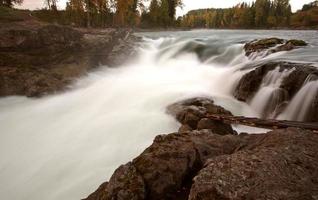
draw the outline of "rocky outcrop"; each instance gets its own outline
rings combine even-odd
[[[178,133],[157,136],[154,140],[153,144],[134,160],[118,168],[108,182],[104,183],[85,200],[110,200],[115,199],[126,200],[151,200],[172,199],[176,200],[197,199],[203,200],[222,199],[232,200],[245,199],[315,199],[318,193],[318,173],[316,169],[318,165],[318,146],[314,144],[318,143],[318,135],[313,132],[294,128],[282,129],[262,134],[244,134],[238,135],[227,125],[218,120],[214,121],[206,116],[211,115],[233,116],[230,112],[221,107],[214,104],[213,100],[202,97],[181,101],[168,106],[167,112],[175,117],[182,125]]]
[[[178,133],[157,136],[153,144],[134,160],[126,165],[122,166],[114,173],[109,182],[104,184],[95,192],[87,200],[128,199],[201,199],[314,199],[318,193],[318,174],[317,170],[318,164],[317,147],[318,135],[311,132],[298,129],[282,129],[265,134],[251,135],[219,135],[215,132],[207,130]]]
[[[32,20],[13,23],[9,25],[1,26],[0,33],[0,96],[19,95],[24,95],[30,97],[35,97],[53,93],[65,89],[67,85],[90,70],[101,65],[115,66],[120,64],[129,57],[133,50],[133,46],[137,38],[131,35],[131,31],[126,29],[119,30],[113,29],[93,30],[87,29],[75,29],[63,26],[44,24]],[[124,55],[125,59],[121,59]]]
[[[255,69],[249,72],[242,77],[239,82],[234,92],[234,96],[239,100],[244,101],[248,101],[252,97],[253,97],[258,90],[264,78],[268,73],[268,72],[273,70],[278,67],[280,71],[286,70],[290,70],[292,72],[286,77],[285,77],[280,87],[286,91],[287,91],[289,98],[293,97],[302,87],[304,83],[308,77],[312,77],[312,80],[314,80],[316,76],[318,80],[318,68],[314,67],[309,64],[301,63],[279,62],[272,62],[264,64],[255,67]]]
[[[301,63],[279,62],[269,62],[271,63],[262,64],[258,66],[254,69],[243,75],[239,82],[234,91],[234,97],[240,101],[249,102],[252,100],[255,95],[264,85],[262,85],[263,81],[268,79],[266,76],[271,72],[278,69],[277,73],[285,71],[287,75],[283,76],[280,84],[276,90],[275,89],[272,99],[275,95],[275,99],[268,103],[263,114],[263,118],[269,116],[273,117],[277,116],[283,112],[288,104],[304,86],[307,82],[318,80],[318,69],[310,64]],[[306,121],[311,122],[317,122],[318,118],[316,112],[318,112],[318,107],[314,106],[314,102],[311,110],[308,114],[307,112]]]
[[[246,56],[249,56],[254,53],[266,52],[264,56],[274,53],[282,51],[289,51],[299,47],[306,46],[307,44],[305,41],[292,39],[294,40],[287,40],[276,38],[268,38],[264,39],[256,40],[246,43],[244,47],[246,54]]]
[[[229,155],[218,156],[207,161],[205,166],[194,179],[194,180],[188,200],[215,200],[224,199],[228,200],[253,199],[316,199],[318,195],[318,170],[317,172],[318,162],[317,150],[318,135],[308,132],[295,129],[288,129],[286,130],[280,130],[271,132],[265,135],[256,136],[252,141],[239,151]]]
[[[142,177],[139,173],[134,165],[130,162],[125,165],[120,166],[114,173],[109,182],[102,184],[97,191],[88,197],[87,200],[93,200],[100,199],[98,200],[107,199],[128,199],[132,200],[145,199],[146,197],[146,187],[144,181]]]
[[[230,135],[223,136],[215,134],[207,130],[202,131],[197,131],[157,136],[152,145],[139,156],[133,160],[132,164],[144,182],[140,181],[131,181],[126,174],[132,174],[133,170],[128,167],[123,172],[121,167],[115,172],[110,181],[104,190],[98,190],[90,196],[104,196],[107,198],[92,198],[89,200],[98,199],[131,199],[129,198],[118,198],[120,193],[129,194],[132,188],[146,188],[146,192],[139,190],[135,195],[139,197],[133,199],[185,199],[188,195],[192,180],[196,173],[200,170],[207,159],[212,157],[226,154],[230,154],[237,149],[245,138],[243,137],[234,137]],[[110,184],[114,179],[123,181],[110,188],[117,188],[116,193],[109,193]],[[141,195],[146,194],[146,196]]]
[[[167,112],[175,117],[182,125],[179,131],[181,132],[186,131],[207,129],[215,131],[219,134],[223,135],[232,134],[236,134],[230,125],[219,122],[215,122],[205,117],[213,114],[228,115],[232,115],[230,112],[221,107],[214,104],[213,100],[206,98],[194,98],[190,99],[175,103],[167,107]]]

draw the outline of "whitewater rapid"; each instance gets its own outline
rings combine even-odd
[[[109,179],[114,170],[120,165],[126,163],[135,157],[151,144],[156,135],[169,133],[177,131],[179,125],[174,118],[166,114],[166,107],[175,102],[192,97],[205,96],[213,98],[215,102],[229,110],[234,114],[255,117],[260,117],[261,113],[249,105],[238,101],[233,98],[233,91],[240,78],[249,71],[237,70],[252,61],[245,57],[242,43],[238,42],[231,44],[215,43],[219,48],[211,48],[213,56],[204,55],[200,57],[198,53],[206,43],[206,40],[180,39],[176,37],[152,38],[147,37],[139,48],[139,56],[129,63],[117,68],[102,67],[73,84],[69,90],[62,93],[38,99],[33,99],[22,97],[8,97],[0,99],[0,199],[13,200],[76,200],[84,198],[92,192],[102,183]],[[273,89],[277,87],[274,80],[265,85]],[[249,131],[239,126],[238,130]],[[317,86],[311,83],[308,87]]]
[[[140,50],[140,57],[128,65],[113,69],[105,67],[89,75],[75,84],[71,90],[64,93],[39,99],[30,99],[22,97],[8,97],[0,100],[0,125],[1,129],[0,150],[0,199],[17,200],[31,200],[43,199],[50,200],[63,199],[68,200],[84,198],[96,189],[98,185],[108,179],[115,169],[120,165],[127,162],[136,156],[149,146],[156,135],[176,131],[179,125],[173,118],[165,113],[166,106],[179,100],[197,96],[213,96],[239,114],[241,110],[241,104],[231,97],[232,84],[230,80],[224,81],[224,77],[229,77],[233,72],[228,68],[213,67],[203,64],[192,54],[185,54],[175,58],[162,58],[158,61],[158,52],[163,40],[148,40]]]

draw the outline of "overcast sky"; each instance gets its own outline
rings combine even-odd
[[[184,14],[188,12],[189,10],[201,8],[212,8],[210,7],[217,8],[226,8],[231,7],[241,2],[251,2],[254,0],[183,0],[184,4],[185,5],[183,9],[179,9],[177,15],[179,16]],[[24,0],[23,6],[19,6],[19,8],[36,9],[44,7],[44,5],[43,0]],[[290,0],[292,7],[293,11],[295,11],[301,8],[304,4],[314,1],[312,0]],[[59,8],[64,8],[67,0],[59,0]]]

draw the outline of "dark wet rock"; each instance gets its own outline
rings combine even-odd
[[[318,194],[318,147],[318,135],[312,132],[299,129],[282,129],[265,134],[219,135],[207,130],[184,132],[157,136],[152,145],[130,163],[119,168],[112,177],[109,183],[103,184],[97,191],[90,195],[89,200],[118,199],[155,199],[170,199],[181,200],[192,199],[209,200],[230,199],[315,199]],[[136,191],[133,196],[132,191]]]
[[[119,167],[114,173],[109,182],[107,182],[100,186],[98,190],[87,198],[86,200],[110,200],[114,199],[121,200],[129,199],[134,200],[140,200],[145,199],[146,191],[145,185],[143,179],[136,169],[132,163],[128,163]]]
[[[309,119],[313,119],[310,121],[317,122],[318,122],[318,92],[317,92],[314,102],[313,102],[311,111],[309,115]]]
[[[220,121],[216,121],[206,118],[204,118],[199,121],[197,126],[197,130],[202,130],[207,129],[212,130],[216,133],[220,135],[235,134],[231,125],[222,123],[218,122]]]
[[[251,54],[256,53],[267,51],[266,55],[264,56],[274,53],[282,51],[289,51],[299,47],[306,46],[307,46],[307,42],[300,40],[294,40],[296,39],[291,40],[287,40],[276,38],[265,38],[267,39],[255,40],[253,41],[245,44],[244,48],[246,53],[246,56],[250,56]]]
[[[291,74],[283,80],[281,87],[282,88],[288,91],[288,94],[292,97],[302,88],[307,80],[308,77],[311,77],[311,80],[318,80],[318,68],[310,66],[311,65],[301,64],[295,64],[295,70],[291,72]]]
[[[192,180],[194,176],[202,167],[208,158],[226,154],[230,154],[240,147],[240,145],[246,143],[246,137],[236,137],[232,135],[223,136],[214,134],[210,131],[205,130],[201,131],[186,132],[181,134],[177,133],[166,135],[161,135],[156,137],[153,144],[148,148],[139,156],[133,160],[132,164],[138,173],[142,178],[144,182],[140,181],[135,182],[131,180],[127,182],[123,181],[112,182],[117,179],[124,180],[127,176],[122,177],[122,174],[130,174],[130,169],[120,167],[112,177],[106,188],[98,190],[90,196],[95,197],[104,196],[108,198],[100,198],[100,199],[117,199],[119,192],[126,194],[130,194],[131,188],[144,188],[145,183],[146,195],[143,199],[187,199]],[[115,188],[112,193],[109,192],[110,188]],[[117,183],[110,187],[111,182]],[[142,190],[137,190],[140,195]],[[98,199],[98,198],[91,198],[88,200]],[[129,200],[131,198],[120,198]]]
[[[99,186],[99,187],[95,192],[91,194],[86,198],[84,199],[87,200],[106,200],[108,195],[108,182],[106,182]]]
[[[266,64],[263,66],[257,67],[253,70],[245,74],[240,80],[235,90],[234,89],[234,94],[235,98],[241,101],[247,101],[252,97],[253,97],[258,90],[261,84],[264,77],[268,72],[269,71],[273,70],[278,66],[276,65],[266,65]]]
[[[206,98],[191,98],[193,99],[188,99],[171,105],[167,107],[167,112],[175,117],[182,125],[180,129],[181,132],[185,130],[194,130],[209,129],[214,131],[219,134],[235,134],[235,133],[230,125],[225,124],[221,122],[211,122],[206,120],[206,116],[214,114],[223,115],[232,115],[231,113],[220,106],[214,104],[213,100]]]
[[[318,135],[313,133],[295,129],[273,131],[267,134],[257,136],[246,146],[242,149],[230,155],[219,156],[209,160],[204,167],[194,179],[189,198],[191,200],[217,200],[224,199],[228,200],[259,199],[308,199],[315,200],[318,196],[318,159],[317,150]]]
[[[264,78],[268,72],[273,70],[278,67],[281,72],[284,70],[289,70],[292,72],[286,77],[285,77],[280,87],[280,88],[288,92],[289,99],[293,97],[302,87],[308,76],[318,76],[318,70],[317,68],[305,63],[276,62],[270,62],[256,67],[255,69],[245,74],[240,80],[234,92],[234,96],[241,101],[247,101],[251,99],[259,89],[262,82]]]
[[[277,47],[269,51],[271,52],[268,53],[274,53],[284,51],[290,51],[296,48],[303,47],[303,46],[307,46],[307,43],[305,41],[301,40],[289,40],[284,43],[284,44]]]
[[[77,78],[84,75],[89,71],[101,65],[106,65],[113,66],[121,64],[123,61],[127,61],[133,51],[133,47],[137,38],[131,35],[131,30],[125,29],[105,29],[101,30],[93,29],[74,29],[69,27],[54,25],[49,25],[32,20],[34,21],[25,21],[8,24],[0,27],[0,96],[21,95],[32,97],[36,97],[57,92],[67,88],[68,85]]]
[[[301,40],[292,39],[294,40],[289,40],[285,43],[288,44],[290,44],[296,46],[307,46],[308,45],[305,41]]]
[[[245,44],[244,48],[246,52],[246,56],[248,56],[252,54],[253,53],[263,51],[280,44],[283,44],[284,40],[283,39],[275,38],[266,38],[268,39],[255,40],[251,42]]]

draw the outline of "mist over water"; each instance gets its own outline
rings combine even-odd
[[[110,69],[105,66],[74,83],[71,89],[63,93],[38,99],[31,99],[23,97],[9,97],[0,99],[0,199],[17,200],[72,200],[84,198],[98,187],[101,183],[106,181],[118,166],[127,162],[140,154],[145,148],[151,144],[156,135],[166,133],[175,132],[179,126],[175,119],[165,113],[165,108],[170,104],[183,99],[200,96],[212,97],[216,103],[228,109],[235,115],[239,115],[260,117],[262,112],[254,108],[259,108],[257,101],[255,107],[238,101],[233,98],[233,90],[240,79],[248,70],[243,71],[239,70],[247,65],[273,60],[282,60],[318,62],[316,55],[318,39],[315,32],[307,31],[293,32],[273,31],[191,31],[182,32],[140,33],[144,40],[139,49],[139,57],[130,63],[120,67]],[[244,54],[243,45],[246,41],[270,36],[304,39],[313,46],[286,53],[279,53],[265,58],[259,57],[249,60]],[[309,81],[302,91],[305,95],[318,85]],[[273,78],[265,85],[275,90],[275,81],[279,81],[279,76],[272,74]],[[259,103],[264,103],[261,96],[256,98],[260,98]],[[287,114],[281,118],[287,118],[292,115]]]

